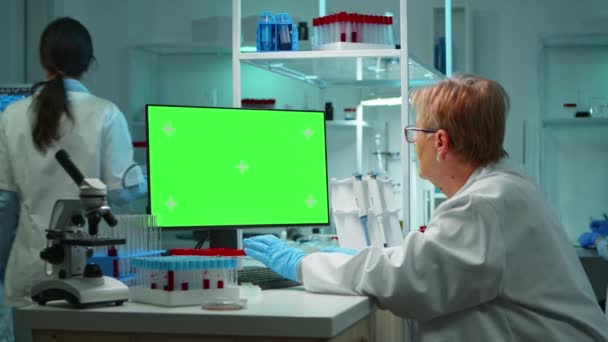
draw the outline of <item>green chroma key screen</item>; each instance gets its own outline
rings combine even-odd
[[[323,112],[309,111],[274,110],[147,105],[148,162],[150,209],[151,214],[156,215],[160,226],[169,228],[210,227],[226,226],[321,225],[329,223],[325,125]]]

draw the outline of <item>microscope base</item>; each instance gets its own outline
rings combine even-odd
[[[58,300],[65,300],[76,307],[80,308],[91,305],[110,304],[120,305],[129,299],[129,290],[127,286],[119,280],[105,276],[98,278],[88,278],[78,277],[66,279],[52,279],[43,281],[35,285],[32,289],[32,300],[44,306],[48,302]]]

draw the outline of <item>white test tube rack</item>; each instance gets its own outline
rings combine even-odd
[[[238,286],[236,274],[240,257],[181,256],[169,256],[165,257],[133,258],[133,265],[136,271],[135,280],[135,285],[130,288],[129,296],[132,301],[170,307],[199,305],[204,301],[214,300],[223,301],[237,301],[240,297],[240,290]]]

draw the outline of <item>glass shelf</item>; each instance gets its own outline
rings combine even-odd
[[[545,127],[570,126],[584,126],[589,125],[593,126],[600,125],[608,125],[608,118],[588,117],[583,117],[579,118],[562,118],[546,119],[542,120],[542,126]]]
[[[357,127],[359,123],[355,120],[330,120],[328,121],[324,121],[326,122],[326,126],[331,127]],[[360,123],[362,127],[366,128],[367,127],[372,127],[366,122],[364,121]]]
[[[259,53],[255,52],[247,53],[239,52],[238,56],[242,62],[292,78],[306,82],[322,88],[333,86],[382,87],[400,87],[400,49],[379,49],[377,50],[288,51]],[[189,43],[153,43],[130,46],[133,49],[162,56],[177,55],[231,55],[230,47],[215,44]],[[413,57],[409,57],[409,64],[410,88],[434,84],[444,77],[437,70],[425,66]]]
[[[239,57],[242,62],[292,78],[297,79],[324,88],[332,86],[387,87],[400,87],[400,51],[395,49],[381,49],[379,50],[352,50],[330,51],[296,51],[239,53]],[[427,67],[410,56],[409,61],[409,87],[416,87],[425,86],[435,83],[444,77],[437,71]]]
[[[143,44],[133,45],[129,48],[136,50],[139,50],[145,52],[155,54],[162,56],[175,55],[196,55],[219,54],[231,55],[231,47],[227,44],[223,46],[216,44],[194,43],[150,43],[148,44]]]

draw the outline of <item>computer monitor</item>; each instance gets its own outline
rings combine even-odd
[[[0,113],[2,113],[9,105],[26,97],[31,95],[31,86],[27,85],[0,85]]]
[[[329,225],[329,215],[326,144],[324,113],[319,111],[201,107],[162,105],[146,105],[148,152],[149,212],[156,216],[160,227],[168,229],[275,227],[288,226]]]

